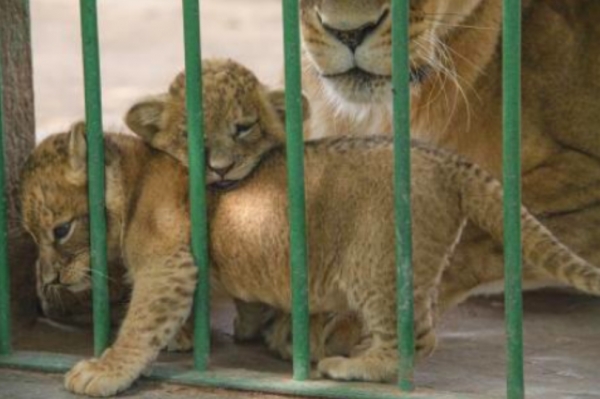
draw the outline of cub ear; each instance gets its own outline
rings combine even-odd
[[[68,134],[68,149],[69,169],[67,172],[67,177],[74,185],[84,185],[87,181],[87,135],[85,122],[81,121],[72,125]],[[109,166],[119,159],[120,155],[118,148],[112,141],[104,139],[104,151],[105,165]]]
[[[179,73],[171,83],[169,89],[169,93],[173,96],[178,97],[185,98],[186,78],[185,71]]]
[[[153,138],[162,128],[161,119],[165,107],[167,95],[164,95],[146,98],[135,104],[130,108],[125,117],[125,123],[133,132],[142,138],[145,142],[151,142]]]
[[[285,126],[285,118],[286,114],[285,105],[285,90],[276,89],[269,92],[268,94],[268,98],[270,102],[276,111],[282,122]],[[303,121],[307,121],[310,117],[311,110],[309,101],[303,93],[302,95],[302,103]]]
[[[82,120],[74,124],[70,129],[68,135],[69,166],[70,166],[69,176],[73,181],[75,183],[85,183],[86,179],[86,172],[87,148],[85,124]]]

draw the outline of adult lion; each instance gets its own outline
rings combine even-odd
[[[523,108],[522,158],[523,162],[523,201],[562,240],[593,263],[600,264],[600,138],[600,63],[600,2],[596,0],[523,0],[523,53],[522,62]],[[411,0],[410,35],[411,67],[411,123],[413,136],[459,152],[499,176],[501,172],[501,0]],[[312,104],[311,136],[391,131],[391,25],[389,0],[301,0],[301,17],[304,52],[304,89]],[[502,288],[503,267],[501,250],[480,232],[470,227],[461,243],[452,265],[444,275],[440,303],[442,311],[473,294],[496,291]],[[524,283],[527,288],[547,285],[546,276],[524,266]]]

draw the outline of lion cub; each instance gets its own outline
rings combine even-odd
[[[307,143],[305,154],[308,235],[310,252],[309,302],[312,313],[354,311],[361,318],[365,334],[351,357],[326,357],[317,364],[322,375],[337,379],[388,380],[394,377],[397,365],[394,246],[392,178],[393,173],[392,144],[388,138],[372,137],[368,138],[339,138]],[[188,173],[179,161],[160,151],[155,151],[134,137],[106,135],[106,209],[109,219],[110,250],[121,253],[133,284],[130,305],[115,342],[98,358],[80,362],[65,376],[65,386],[73,392],[107,397],[127,388],[156,357],[182,326],[190,312],[198,276],[189,247]],[[264,88],[255,79],[240,87],[231,73],[250,73],[244,69],[227,70],[230,61],[206,63],[205,85],[208,112],[206,117],[209,176],[208,214],[210,231],[209,247],[213,277],[234,297],[247,303],[262,303],[289,314],[291,295],[290,282],[285,150],[269,127],[280,125]],[[416,145],[412,148],[413,180],[415,323],[419,355],[427,355],[435,345],[433,306],[439,277],[467,219],[489,231],[498,241],[502,239],[501,186],[477,167],[456,156]],[[51,136],[39,144],[28,159],[22,174],[20,195],[24,225],[40,244],[62,250],[81,244],[80,221],[88,215],[85,134],[80,124],[67,133]],[[552,235],[523,209],[524,258],[562,281],[592,293],[600,292],[600,273],[554,239]],[[176,86],[168,95],[143,102],[132,108],[147,133],[161,134],[168,129],[184,137],[185,108],[183,94]],[[231,163],[214,163],[214,159],[231,159]]]
[[[336,379],[389,380],[395,376],[397,360],[395,289],[393,203],[392,183],[393,173],[392,142],[388,137],[345,137],[306,142],[305,158],[310,279],[309,284],[311,313],[356,311],[366,332],[351,358],[330,357],[319,361],[318,368],[322,374]],[[244,301],[265,303],[275,308],[290,311],[286,168],[281,123],[275,123],[275,109],[267,110],[264,88],[251,72],[233,61],[211,60],[203,63],[205,113],[206,117],[207,181],[213,189],[210,204],[211,260],[215,276],[231,295]],[[439,280],[468,219],[502,242],[502,187],[492,176],[458,156],[415,143],[412,147],[412,195],[413,209],[415,334],[418,355],[427,356],[435,347],[434,310]],[[140,102],[131,109],[126,118],[128,126],[152,145],[187,164],[184,76],[180,74],[171,85],[169,93]],[[523,208],[522,213],[525,259],[560,280],[588,292],[600,293],[600,271],[572,253]]]
[[[207,152],[209,167],[208,181],[213,188],[228,188],[249,173],[262,158],[257,155],[266,153],[284,141],[285,133],[283,125],[285,116],[284,103],[284,92],[280,90],[267,90],[249,70],[234,62],[216,59],[203,62],[204,97],[204,112],[208,128],[228,132],[234,140],[208,135],[207,140],[215,140]],[[171,155],[188,167],[187,138],[185,132],[185,107],[184,102],[185,76],[182,72],[171,85],[169,93],[149,97],[132,106],[124,119],[129,128],[152,146]],[[239,342],[263,339],[270,350],[286,360],[292,356],[290,320],[287,314],[260,303],[249,303],[237,300],[235,304],[238,313],[234,322],[234,338]],[[353,314],[314,314],[310,319],[311,357],[314,362],[328,355],[348,355],[360,338],[361,326]],[[305,120],[310,114],[310,107],[303,97],[303,112]],[[160,129],[154,125],[159,118],[162,125]],[[229,169],[237,161],[235,170]]]

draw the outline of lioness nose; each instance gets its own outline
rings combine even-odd
[[[387,17],[389,12],[387,10],[376,20],[368,22],[355,29],[346,30],[344,29],[338,29],[328,24],[320,18],[318,19],[325,30],[354,52],[363,42],[366,38],[384,22]]]

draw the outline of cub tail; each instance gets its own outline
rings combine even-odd
[[[522,242],[523,258],[529,265],[540,268],[559,281],[567,284],[584,292],[600,296],[600,268],[596,267],[577,255],[561,242],[538,220],[523,206],[521,206]],[[499,181],[477,166],[458,157],[454,159],[458,166],[455,179],[461,200],[461,205],[467,217],[474,223],[488,232],[499,242],[503,243],[503,189]]]

